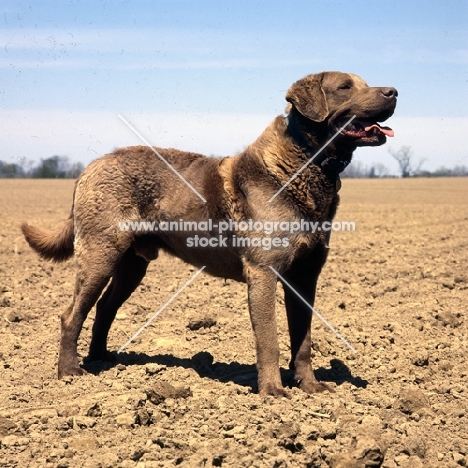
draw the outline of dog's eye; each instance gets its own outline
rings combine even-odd
[[[351,89],[351,85],[347,84],[345,84],[341,86],[337,89],[342,90],[347,90]]]

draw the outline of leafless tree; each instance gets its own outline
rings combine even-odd
[[[420,161],[415,165],[412,149],[410,146],[403,146],[397,151],[391,148],[388,150],[391,155],[398,163],[400,169],[401,177],[409,177],[414,175],[420,172],[424,159],[418,160]]]

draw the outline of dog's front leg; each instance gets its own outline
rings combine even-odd
[[[276,275],[267,267],[252,266],[247,265],[245,269],[248,286],[249,309],[252,324],[256,347],[258,378],[258,387],[260,395],[271,395],[281,397],[289,397],[288,392],[283,388],[279,368],[279,349],[275,311],[275,297],[277,281]]]
[[[311,330],[312,310],[295,294],[298,293],[311,306],[313,305],[316,285],[316,278],[307,279],[303,278],[292,279],[288,278],[289,284],[294,285],[294,291],[290,290],[288,285],[284,287],[285,293],[285,301],[291,344],[291,357],[290,368],[294,370],[294,377],[302,390],[309,394],[326,391],[333,391],[327,384],[317,381],[313,372],[311,364]]]
[[[295,272],[284,273],[288,284],[284,284],[285,302],[291,345],[291,356],[290,367],[295,373],[295,379],[298,383],[300,388],[307,393],[314,393],[326,391],[334,391],[326,384],[316,380],[311,364],[311,334],[312,308],[314,304],[317,282],[321,269],[325,262],[328,254],[328,248],[323,244],[317,248]]]

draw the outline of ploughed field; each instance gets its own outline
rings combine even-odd
[[[315,317],[313,325],[313,364],[317,377],[335,387],[336,393],[307,395],[294,387],[288,367],[289,344],[281,285],[276,296],[283,382],[291,388],[291,400],[263,398],[256,393],[255,360],[245,285],[200,274],[111,364],[95,363],[87,376],[57,380],[56,370],[61,314],[71,301],[74,279],[73,260],[60,265],[43,261],[29,249],[18,228],[22,220],[52,229],[69,215],[74,181],[50,180],[0,180],[0,467],[8,467],[254,467],[452,467],[468,465],[467,377],[468,369],[468,179],[344,180],[337,220],[355,222],[355,232],[332,232],[330,256],[319,281],[316,308],[358,352],[354,353]],[[163,254],[150,268],[145,280],[119,312],[109,337],[110,348],[116,352],[197,270]],[[79,342],[80,354],[86,357],[94,312],[90,313]]]

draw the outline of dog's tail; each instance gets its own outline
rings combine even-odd
[[[22,222],[21,229],[30,247],[39,254],[43,259],[52,260],[56,262],[62,262],[70,258],[74,252],[74,221],[72,215],[63,226],[53,231],[48,231]]]

